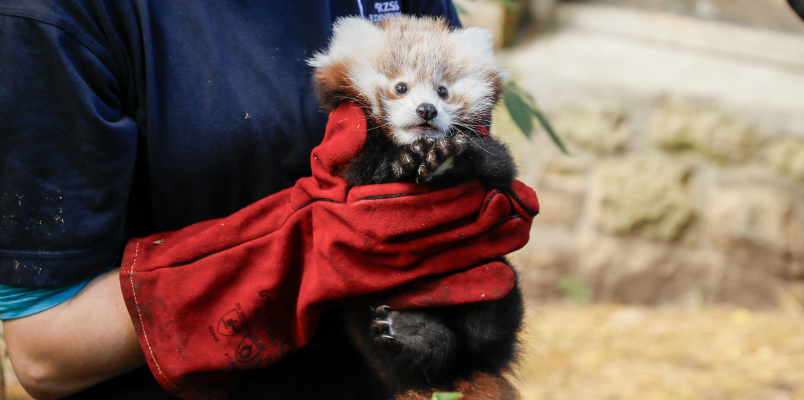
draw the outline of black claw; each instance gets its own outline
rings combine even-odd
[[[372,329],[379,332],[385,332],[389,331],[390,324],[386,321],[384,321],[379,319],[375,319],[372,324]]]
[[[381,316],[382,317],[387,317],[390,310],[390,307],[386,305],[382,305],[378,307],[377,307],[375,311],[377,315]]]

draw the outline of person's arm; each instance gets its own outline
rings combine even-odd
[[[0,284],[44,289],[83,281],[106,269],[118,255],[123,245],[123,228],[136,150],[137,124],[122,111],[123,103],[118,96],[126,92],[113,56],[76,25],[44,13],[27,12],[24,7],[6,7],[0,8],[0,74],[3,78],[0,102],[0,164],[3,174],[0,182],[0,255]],[[71,300],[36,314],[4,321],[4,330],[12,363],[25,389],[38,399],[58,398],[144,364],[143,356],[124,305],[116,269],[97,277]]]
[[[94,279],[73,298],[57,306],[30,316],[3,321],[9,356],[22,386],[35,399],[56,399],[79,391],[146,364],[122,296],[119,278],[119,269],[114,269]]]

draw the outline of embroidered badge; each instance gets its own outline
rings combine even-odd
[[[366,17],[373,22],[377,22],[385,19],[399,17],[402,15],[399,0],[394,0],[390,1],[380,1],[374,2],[372,11],[374,11],[373,13],[369,13]]]

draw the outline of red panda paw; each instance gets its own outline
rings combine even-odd
[[[393,161],[391,165],[393,173],[397,179],[403,178],[414,175],[418,173],[417,169],[421,163],[421,156],[417,153],[415,149],[404,149],[399,155],[396,160]]]

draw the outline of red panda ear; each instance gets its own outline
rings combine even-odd
[[[324,105],[333,109],[339,104],[356,97],[355,86],[349,74],[349,70],[354,68],[362,62],[373,57],[383,49],[384,32],[376,25],[370,21],[359,17],[339,18],[333,26],[333,35],[326,50],[315,54],[307,63],[314,68],[313,83],[317,95]]]
[[[348,76],[346,64],[342,62],[335,62],[316,68],[313,77],[313,85],[317,97],[326,108],[333,110],[340,104],[346,101],[350,98],[354,98],[354,94],[350,93],[352,86]]]
[[[502,96],[505,89],[505,83],[509,77],[509,74],[505,71],[501,69],[490,70],[489,73],[491,77],[494,102],[498,101]]]
[[[453,30],[449,33],[449,37],[454,45],[456,55],[466,62],[470,62],[474,67],[479,68],[486,81],[491,83],[492,91],[494,102],[502,95],[508,75],[495,61],[494,56],[494,38],[492,32],[488,30],[479,28],[465,28]]]
[[[458,47],[471,52],[474,57],[480,60],[494,60],[493,47],[494,38],[491,31],[480,28],[473,27],[469,28],[457,29],[448,34]]]

